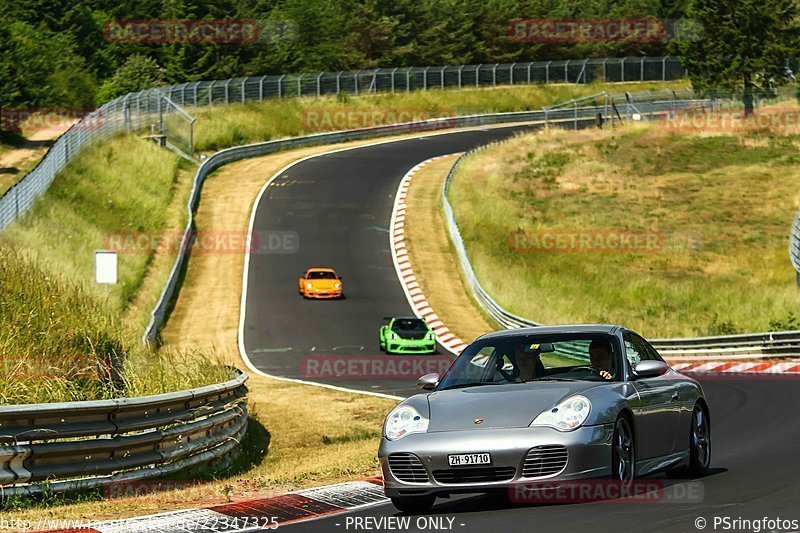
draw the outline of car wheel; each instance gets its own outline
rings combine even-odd
[[[703,404],[697,403],[694,408],[691,419],[691,426],[689,438],[689,464],[688,471],[691,476],[699,476],[705,474],[709,469],[711,457],[711,428],[707,410]]]
[[[620,482],[625,486],[630,486],[634,480],[635,474],[635,444],[633,432],[628,419],[624,417],[619,417],[615,425],[612,441],[612,479]]]
[[[419,514],[428,512],[432,507],[436,499],[435,495],[427,495],[425,496],[400,496],[391,498],[392,504],[401,512],[413,514]]]

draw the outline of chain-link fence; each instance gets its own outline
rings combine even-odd
[[[86,146],[98,139],[106,139],[121,132],[148,131],[156,139],[187,156],[193,157],[193,118],[181,107],[223,104],[294,96],[351,93],[397,92],[443,88],[455,88],[542,83],[573,83],[674,80],[685,76],[685,71],[676,57],[655,57],[651,58],[619,58],[549,61],[522,63],[400,68],[312,74],[266,76],[186,83],[124,95],[105,104],[85,117],[60,137],[37,166],[0,198],[0,229],[4,228],[32,206],[36,198],[45,192],[59,171]]]
[[[403,92],[441,88],[456,88],[543,83],[570,83],[656,81],[669,81],[685,77],[686,72],[677,58],[668,56],[647,58],[615,58],[449,66],[395,68],[309,74],[264,76],[178,84],[165,89],[167,95],[181,106],[197,106],[299,96],[317,96],[345,93],[357,94],[381,92]]]

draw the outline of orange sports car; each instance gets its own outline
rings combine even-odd
[[[319,298],[323,299],[340,298],[343,296],[343,291],[342,278],[336,274],[335,270],[328,268],[309,268],[298,281],[299,285],[299,292],[306,298]]]

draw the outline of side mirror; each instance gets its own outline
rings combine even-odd
[[[431,373],[420,377],[417,384],[419,389],[429,391],[435,389],[439,383],[440,379],[440,375],[437,373]]]
[[[343,280],[343,276],[338,276],[338,280]]]
[[[661,361],[652,360],[642,361],[637,364],[634,369],[635,378],[640,378],[657,377],[662,375],[669,371],[670,367],[665,363]]]

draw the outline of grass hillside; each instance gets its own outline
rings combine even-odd
[[[571,84],[529,85],[420,91],[405,93],[381,93],[357,96],[351,95],[278,99],[221,106],[190,108],[189,112],[198,119],[195,128],[196,150],[201,151],[218,150],[226,147],[318,132],[374,126],[440,117],[481,113],[523,111],[534,109],[607,90],[615,93],[687,87],[688,81],[577,85]]]
[[[510,311],[546,323],[605,322],[626,324],[650,337],[720,334],[797,327],[794,318],[800,299],[787,253],[789,228],[800,202],[797,185],[800,174],[800,135],[761,131],[729,133],[674,132],[654,124],[613,131],[552,132],[519,137],[468,157],[455,176],[450,195],[473,264],[485,288]],[[652,239],[655,246],[635,245],[626,250],[594,248],[586,252],[563,239],[629,234]],[[563,247],[546,249],[546,238],[561,238]]]

